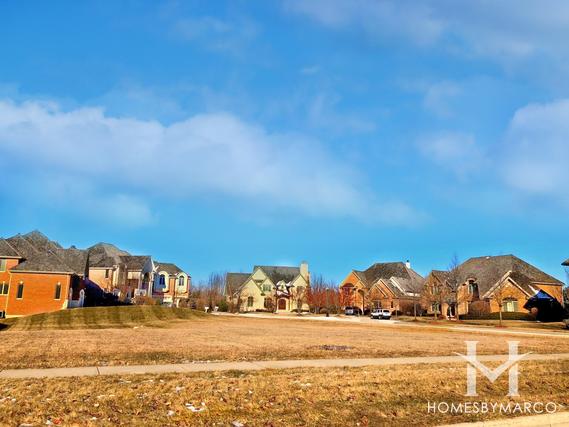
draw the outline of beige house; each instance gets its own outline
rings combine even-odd
[[[307,311],[309,307],[307,301],[307,290],[310,285],[310,276],[307,263],[303,262],[299,267],[273,266],[255,266],[252,273],[230,273],[226,274],[225,293],[227,299],[238,311],[245,312],[257,311],[286,312],[299,310]]]

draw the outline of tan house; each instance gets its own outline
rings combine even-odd
[[[373,308],[382,308],[412,314],[416,303],[420,303],[420,295],[423,285],[424,278],[413,270],[409,262],[390,262],[388,263],[377,263],[362,271],[352,270],[340,285],[340,292],[343,308],[350,306],[359,308],[363,314]]]
[[[191,277],[176,265],[171,263],[156,262],[154,270],[153,281],[152,297],[162,304],[178,306],[181,300],[188,299],[189,295]]]
[[[501,306],[503,312],[527,312],[523,307],[527,301],[541,290],[563,305],[563,282],[551,276],[528,263],[513,255],[489,256],[472,258],[459,265],[454,272],[433,270],[426,279],[424,293],[425,303],[428,313],[437,313],[449,318],[469,313],[475,314],[499,312]]]
[[[226,274],[225,293],[227,299],[238,311],[245,312],[255,311],[288,312],[298,310],[306,311],[309,309],[307,301],[307,291],[310,285],[310,276],[307,263],[303,262],[299,267],[273,266],[255,266],[252,273],[230,273]]]

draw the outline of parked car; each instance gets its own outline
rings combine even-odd
[[[356,307],[346,307],[345,310],[345,315],[359,315],[362,313],[360,308]]]
[[[372,309],[370,317],[373,319],[382,319],[382,309],[376,308],[374,309]]]
[[[389,320],[391,317],[391,313],[389,309],[381,309],[381,318],[384,319]]]

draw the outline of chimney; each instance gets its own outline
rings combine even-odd
[[[406,263],[405,262],[407,268],[410,269],[411,269],[411,265],[410,260],[407,260]]]
[[[308,267],[308,263],[306,261],[302,261],[300,265],[300,275],[308,281],[309,275]]]

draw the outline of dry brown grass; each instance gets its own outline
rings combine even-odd
[[[538,337],[511,337],[478,333],[454,332],[433,328],[421,328],[410,326],[383,325],[379,322],[368,324],[294,320],[210,316],[195,320],[176,320],[169,324],[169,328],[151,328],[147,327],[111,329],[22,331],[10,329],[0,333],[0,368],[54,367],[123,364],[177,363],[190,361],[223,360],[266,360],[312,358],[386,357],[430,355],[447,355],[465,350],[464,340],[479,340],[479,354],[507,353],[506,339],[520,340],[520,351],[532,351],[538,353],[556,353],[569,352],[569,339]],[[324,346],[347,346],[348,350],[340,351],[325,350]]]
[[[485,419],[482,415],[434,415],[427,412],[427,402],[465,402],[465,367],[461,365],[432,365],[333,369],[305,369],[253,372],[234,372],[179,375],[80,378],[76,379],[0,380],[0,425],[18,425],[22,423],[45,425],[47,420],[64,425],[82,425],[104,426],[127,425],[166,426],[227,425],[236,420],[248,426],[322,426],[367,425],[423,426]],[[520,371],[520,397],[512,401],[550,401],[565,405],[569,404],[567,393],[569,373],[569,360],[557,363],[523,362]],[[480,378],[478,385],[480,396],[474,400],[506,402],[507,375],[503,375],[494,385]],[[202,401],[206,409],[198,414],[186,408],[186,402],[201,408]]]

